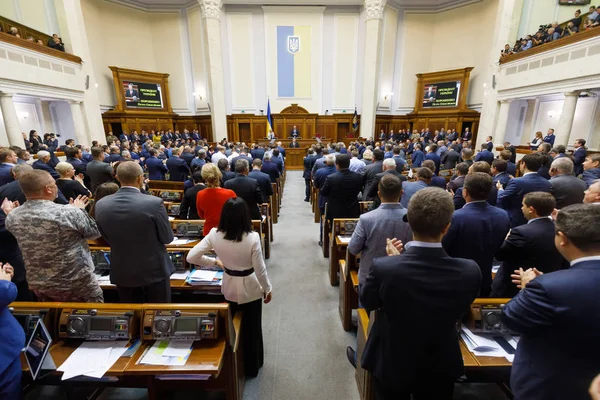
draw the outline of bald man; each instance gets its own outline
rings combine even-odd
[[[18,182],[27,200],[21,207],[6,201],[1,206],[7,215],[5,223],[6,228],[17,240],[22,253],[30,289],[35,293],[39,301],[68,302],[103,302],[103,294],[94,275],[94,267],[87,241],[100,236],[96,223],[86,212],[87,198],[79,197],[70,205],[59,205],[53,202],[59,193],[55,181],[47,171],[34,170],[19,177]]]
[[[123,162],[117,167],[116,178],[122,185],[119,191],[98,201],[95,206],[95,216],[100,232],[111,248],[111,258],[110,279],[117,287],[120,302],[129,303],[171,303],[170,275],[175,271],[164,245],[171,243],[174,237],[162,199],[139,192],[144,180],[142,168],[136,162]]]

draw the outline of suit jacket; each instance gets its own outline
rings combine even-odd
[[[311,177],[311,172],[314,165],[317,159],[316,156],[312,155],[313,156],[306,156],[303,160],[303,164],[304,168],[303,173],[303,178],[306,179],[310,179]]]
[[[156,157],[151,157],[146,160],[145,164],[148,171],[150,180],[165,180],[165,174],[169,169],[164,165],[162,161]]]
[[[172,157],[167,160],[166,165],[169,171],[170,176],[169,179],[171,181],[178,181],[182,182],[186,180],[189,173],[189,167],[186,161],[178,157]]]
[[[501,172],[494,176],[492,182],[494,188],[499,181],[504,189],[506,186],[511,179],[508,173],[506,172]]]
[[[510,162],[514,164],[516,163],[516,148],[512,145],[509,146],[504,149],[511,151],[511,155]],[[510,174],[513,175],[514,177],[514,174]]]
[[[487,142],[487,149],[488,151],[493,153],[493,151],[494,147],[493,142],[489,141],[491,142]]]
[[[251,151],[251,156],[253,159],[257,159],[257,158],[261,160],[263,159],[265,151],[264,152],[264,148],[256,148]]]
[[[314,174],[313,178],[314,186],[317,188],[321,189],[324,187],[326,180],[329,175],[334,174],[336,170],[335,166],[331,165],[332,166],[326,166],[320,169]],[[327,201],[327,196],[322,193],[319,193],[318,203],[319,209],[323,210]]]
[[[443,164],[443,169],[454,169],[459,161],[460,159],[460,154],[453,149],[451,149],[441,156],[441,161]]]
[[[600,352],[600,342],[597,335],[600,330],[600,319],[593,317],[600,312],[597,289],[600,285],[600,263],[596,260],[577,262],[566,270],[558,271],[540,276],[532,281],[503,308],[502,320],[511,330],[522,334],[513,362],[510,381],[515,400],[540,400],[589,399],[588,389],[591,381],[599,373],[598,360]]]
[[[454,179],[449,181],[447,185],[447,188],[456,192],[458,188],[461,188],[464,184],[465,176],[458,176]]]
[[[411,198],[416,192],[429,186],[422,180],[418,180],[413,182],[403,182],[402,184],[403,190],[403,194],[400,202],[404,208],[408,208],[408,204]]]
[[[206,186],[202,184],[196,185],[185,190],[183,198],[180,206],[179,219],[186,220],[195,220],[200,219],[197,211],[196,202],[197,193],[206,188]]]
[[[474,261],[449,257],[442,248],[429,248],[409,246],[402,255],[376,258],[371,265],[371,270],[360,292],[360,302],[368,312],[379,308],[380,312],[375,319],[363,353],[361,363],[364,368],[372,373],[377,380],[388,386],[393,385],[399,392],[409,387],[416,381],[434,378],[456,379],[463,374],[463,361],[456,332],[456,323],[475,298],[479,290],[481,278],[479,269]],[[408,329],[407,320],[412,328]]]
[[[290,148],[300,148],[300,144],[297,142],[290,142],[288,146]]]
[[[583,173],[583,163],[585,160],[587,154],[586,149],[582,146],[577,149],[573,152],[574,172],[575,176],[578,176]]]
[[[239,175],[235,178],[229,180],[224,184],[224,188],[232,190],[236,193],[236,196],[242,198],[248,206],[250,210],[251,218],[254,220],[262,220],[260,210],[258,204],[261,204],[263,200],[263,196],[261,192],[257,180],[243,175]]]
[[[472,136],[472,132],[464,132],[461,136],[462,139],[465,140],[471,140]]]
[[[515,177],[516,175],[517,168],[515,163],[513,162],[507,162],[507,168],[505,172],[509,175]]]
[[[0,163],[0,186],[1,186],[13,181],[14,179],[11,173],[13,166],[12,164],[2,163]]]
[[[360,215],[360,208],[358,200],[358,195],[362,188],[362,176],[355,172],[345,169],[328,176],[321,190],[321,194],[327,197],[327,219],[342,218],[358,218]]]
[[[443,246],[449,256],[471,259],[477,263],[481,271],[482,280],[481,282],[480,297],[487,297],[490,291],[492,280],[492,266],[494,255],[501,246],[510,228],[510,222],[506,212],[485,202],[473,202],[466,205],[461,209],[454,212],[450,228],[442,240]]]
[[[180,156],[181,159],[185,160],[186,164],[187,162],[188,167],[192,165],[191,164],[192,160],[196,157],[190,152],[183,152]]]
[[[17,288],[15,284],[9,281],[2,280],[0,283],[0,335],[3,339],[0,343],[0,372],[4,373],[13,362],[20,357],[21,351],[25,345],[25,334],[23,329],[12,314],[8,307],[17,297]]]
[[[403,175],[396,170],[388,170],[377,174],[376,173],[375,180],[369,190],[368,197],[373,199],[373,203],[371,209],[373,210],[378,208],[381,203],[381,199],[378,196],[378,186],[381,179],[387,174],[391,174],[399,178],[401,182],[407,182],[407,177]]]
[[[422,162],[424,161],[425,157],[424,153],[420,150],[414,150],[412,156],[412,164],[413,168],[417,168],[421,167]]]
[[[545,273],[568,268],[569,264],[558,251],[554,243],[555,233],[553,221],[549,218],[541,218],[515,228],[511,232],[495,255],[496,260],[503,261],[492,283],[492,291],[494,297],[510,298],[516,295],[520,290],[512,282],[511,275],[514,270],[521,267],[525,270],[529,268],[535,268]]]
[[[453,202],[456,210],[460,209],[464,207],[466,203],[466,201],[463,196],[463,187],[459,187],[461,188],[457,188],[453,197]],[[497,206],[497,202],[498,190],[494,185],[492,187],[486,201],[490,205]]]
[[[97,187],[104,183],[113,182],[113,169],[110,164],[101,161],[93,160],[87,165],[87,173],[90,178],[90,181],[92,194],[95,194]]]
[[[550,191],[556,199],[556,208],[560,209],[573,204],[579,204],[583,202],[584,192],[586,189],[586,185],[584,181],[572,175],[559,175],[551,178],[550,181],[551,189]]]
[[[270,178],[272,183],[275,183],[277,179],[280,175],[279,170],[277,164],[271,161],[265,161],[262,166],[261,171],[269,175]]]
[[[507,211],[513,228],[524,224],[527,222],[521,211],[523,197],[528,193],[536,191],[550,192],[550,182],[536,173],[531,173],[519,178],[511,179],[507,185],[505,190],[498,191],[498,197],[497,206]]]
[[[264,173],[259,170],[253,170],[249,172],[248,176],[253,179],[257,180],[261,193],[263,197],[263,203],[269,203],[269,197],[273,195],[273,191],[269,175]]]
[[[486,150],[481,151],[476,155],[475,162],[482,161],[484,161],[491,165],[493,163],[494,157],[493,153],[486,149]]]
[[[26,281],[26,271],[23,258],[16,238],[7,230],[5,226],[6,214],[0,209],[0,263],[8,263],[12,265],[14,269],[14,274],[12,282],[19,283]],[[0,197],[3,201],[5,197]]]
[[[424,159],[426,160],[430,160],[434,161],[436,169],[435,172],[436,174],[439,173],[441,161],[441,159],[439,155],[435,153],[430,152],[426,154]]]
[[[230,165],[230,168],[233,172],[235,169],[235,163],[239,160],[244,159],[248,162],[249,168],[250,169],[252,169],[252,164],[253,160],[251,156],[250,158],[248,155],[240,154],[239,156],[232,158]]]
[[[600,179],[600,168],[594,168],[587,170],[583,171],[582,178],[585,184],[586,184],[586,188],[590,188],[588,187],[593,184],[595,180]]]
[[[55,170],[54,168],[40,160],[37,160],[33,162],[32,167],[35,169],[44,170],[51,174],[51,175],[54,179],[58,179],[60,176]]]
[[[174,267],[167,253],[165,245],[173,241],[174,235],[162,199],[156,197],[143,194],[137,189],[129,187],[122,187],[117,193],[103,198],[95,204],[95,218],[100,232],[111,248],[111,255],[110,278],[112,283],[118,286],[129,287],[142,287],[168,279],[174,271]]]
[[[382,165],[382,161],[378,161],[366,166],[364,170],[363,177],[363,183],[364,187],[363,194],[363,201],[371,201],[375,198],[369,196],[370,190],[374,184],[376,180],[376,175],[383,172]]]

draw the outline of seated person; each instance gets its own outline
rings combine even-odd
[[[91,197],[91,193],[84,185],[82,174],[75,176],[75,172],[74,168],[70,163],[64,162],[59,162],[56,167],[56,171],[60,174],[60,178],[56,182],[59,189],[67,199],[75,199],[79,196]]]

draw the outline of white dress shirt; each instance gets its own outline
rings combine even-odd
[[[192,264],[208,266],[216,265],[216,260],[204,255],[213,249],[228,270],[241,271],[253,268],[255,272],[248,276],[242,277],[231,276],[226,273],[223,273],[222,292],[227,300],[241,304],[261,299],[263,295],[271,292],[272,287],[268,277],[261,247],[260,237],[257,232],[252,232],[243,236],[242,242],[235,242],[224,239],[224,232],[219,232],[214,227],[205,238],[188,253],[187,261]]]

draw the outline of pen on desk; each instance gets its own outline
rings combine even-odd
[[[139,365],[141,360],[143,359],[146,354],[150,349],[150,347],[147,347],[142,354],[138,359],[135,364],[138,365]]]

